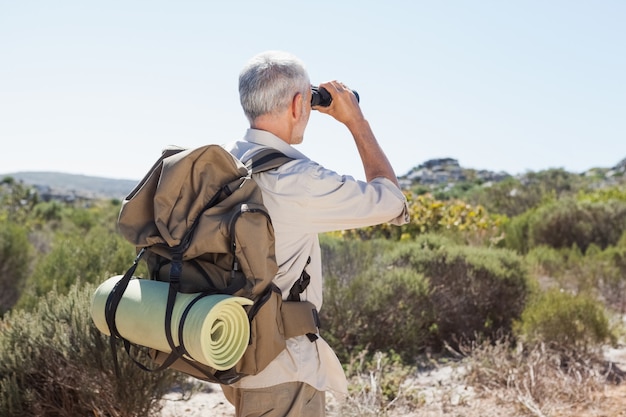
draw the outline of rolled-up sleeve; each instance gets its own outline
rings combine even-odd
[[[356,228],[385,223],[401,225],[409,221],[407,202],[403,193],[394,183],[385,178],[377,178],[369,182],[359,181],[350,176],[340,175],[311,161],[296,161],[285,165],[276,172],[269,175],[264,175],[260,182],[266,182],[264,198],[276,201],[268,201],[275,209],[272,217],[281,216],[280,223],[292,231],[311,232],[323,232]]]

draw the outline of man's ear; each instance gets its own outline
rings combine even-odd
[[[292,100],[291,109],[290,107],[291,113],[291,117],[297,120],[299,120],[302,114],[303,108],[303,95],[300,93],[296,93]]]

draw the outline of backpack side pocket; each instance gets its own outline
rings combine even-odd
[[[252,307],[255,311],[250,324],[250,343],[241,360],[237,365],[237,371],[247,375],[255,375],[265,368],[279,353],[285,349],[286,345],[284,333],[284,327],[281,314],[282,296],[276,287],[272,286],[268,290],[264,297],[256,302]]]

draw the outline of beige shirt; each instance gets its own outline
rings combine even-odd
[[[408,222],[409,218],[406,200],[402,192],[389,179],[379,178],[369,182],[358,181],[351,177],[340,175],[315,163],[297,150],[269,132],[249,128],[244,139],[225,146],[233,155],[244,161],[261,148],[273,148],[294,159],[274,170],[257,174],[253,176],[261,189],[264,201],[272,219],[276,241],[276,255],[279,271],[274,280],[286,300],[290,289],[305,267],[311,278],[310,284],[301,296],[302,300],[310,301],[320,310],[322,306],[322,262],[317,233],[363,227],[388,222],[399,225]],[[347,383],[341,364],[328,344],[320,337],[313,343],[304,335],[287,340],[287,348],[259,374],[245,377],[233,386],[241,388],[260,388],[293,381],[302,381],[322,391],[328,390],[347,394]],[[310,256],[311,264],[305,265]]]

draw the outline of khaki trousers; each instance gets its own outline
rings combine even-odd
[[[325,417],[325,392],[317,390],[308,384],[300,382],[289,382],[265,388],[253,389],[243,389],[222,385],[222,389],[228,401],[235,406],[236,417]]]

